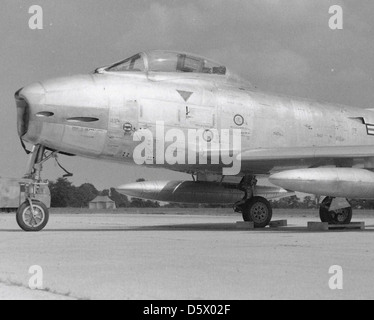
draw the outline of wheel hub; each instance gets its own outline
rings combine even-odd
[[[37,206],[38,205],[33,205],[33,209],[34,213],[32,211],[30,206],[25,209],[22,216],[25,224],[30,227],[33,228],[39,227],[42,224],[44,220],[44,213],[41,207]]]
[[[260,223],[265,222],[268,216],[268,210],[265,204],[261,203],[257,203],[259,204],[254,205],[252,209],[251,210],[251,214],[253,218],[253,219],[256,223]]]
[[[335,218],[338,222],[342,223],[347,219],[349,214],[347,210],[343,209],[341,209],[336,211],[335,212]]]

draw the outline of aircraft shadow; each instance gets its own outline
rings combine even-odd
[[[197,232],[201,231],[212,232],[245,232],[268,233],[324,233],[369,232],[374,232],[374,225],[366,226],[366,230],[348,229],[341,229],[326,231],[309,231],[306,226],[302,226],[290,225],[285,227],[258,229],[249,229],[237,228],[236,223],[206,223],[204,224],[173,224],[167,225],[145,226],[111,226],[92,228],[48,228],[42,231],[47,233],[54,232],[122,232],[146,232],[153,231],[166,232],[170,231],[187,232]],[[0,229],[0,233],[11,232],[15,233],[19,232],[23,234],[23,230]]]

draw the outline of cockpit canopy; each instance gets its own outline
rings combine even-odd
[[[140,53],[123,61],[117,63],[104,69],[107,72],[156,72],[179,73],[193,73],[217,75],[225,76],[227,72],[227,68],[221,64],[208,60],[204,58],[185,53],[181,53],[169,51],[151,51],[144,53]]]

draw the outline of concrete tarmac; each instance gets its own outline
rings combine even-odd
[[[317,216],[277,215],[275,219],[287,218],[289,223],[287,228],[250,231],[236,229],[235,221],[240,221],[240,216],[126,214],[61,214],[53,214],[46,229],[39,233],[26,233],[19,230],[13,214],[0,214],[0,299],[307,299],[374,299],[374,216],[356,216],[354,221],[365,221],[369,227],[364,231],[309,232],[306,227],[308,221],[318,221]],[[43,268],[43,291],[31,291],[28,287],[30,277],[29,268],[35,264]],[[334,264],[343,268],[343,290],[331,290],[329,286],[329,270]]]

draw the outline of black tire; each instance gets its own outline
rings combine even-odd
[[[19,226],[22,230],[29,232],[37,232],[43,230],[48,223],[49,219],[49,211],[47,207],[41,202],[36,200],[32,200],[33,206],[35,213],[35,217],[32,216],[32,214],[29,201],[25,201],[17,210],[16,219]]]
[[[353,211],[351,207],[337,210],[335,211],[330,211],[329,209],[331,204],[333,200],[334,199],[330,197],[326,197],[321,204],[320,209],[320,217],[321,221],[326,223],[326,222],[333,225],[343,225],[350,224],[352,220],[353,215]]]
[[[270,224],[272,217],[272,208],[270,203],[265,198],[259,197],[253,197],[252,199],[248,200],[244,207],[243,213],[243,220],[245,221],[254,222],[255,228],[264,228]]]

